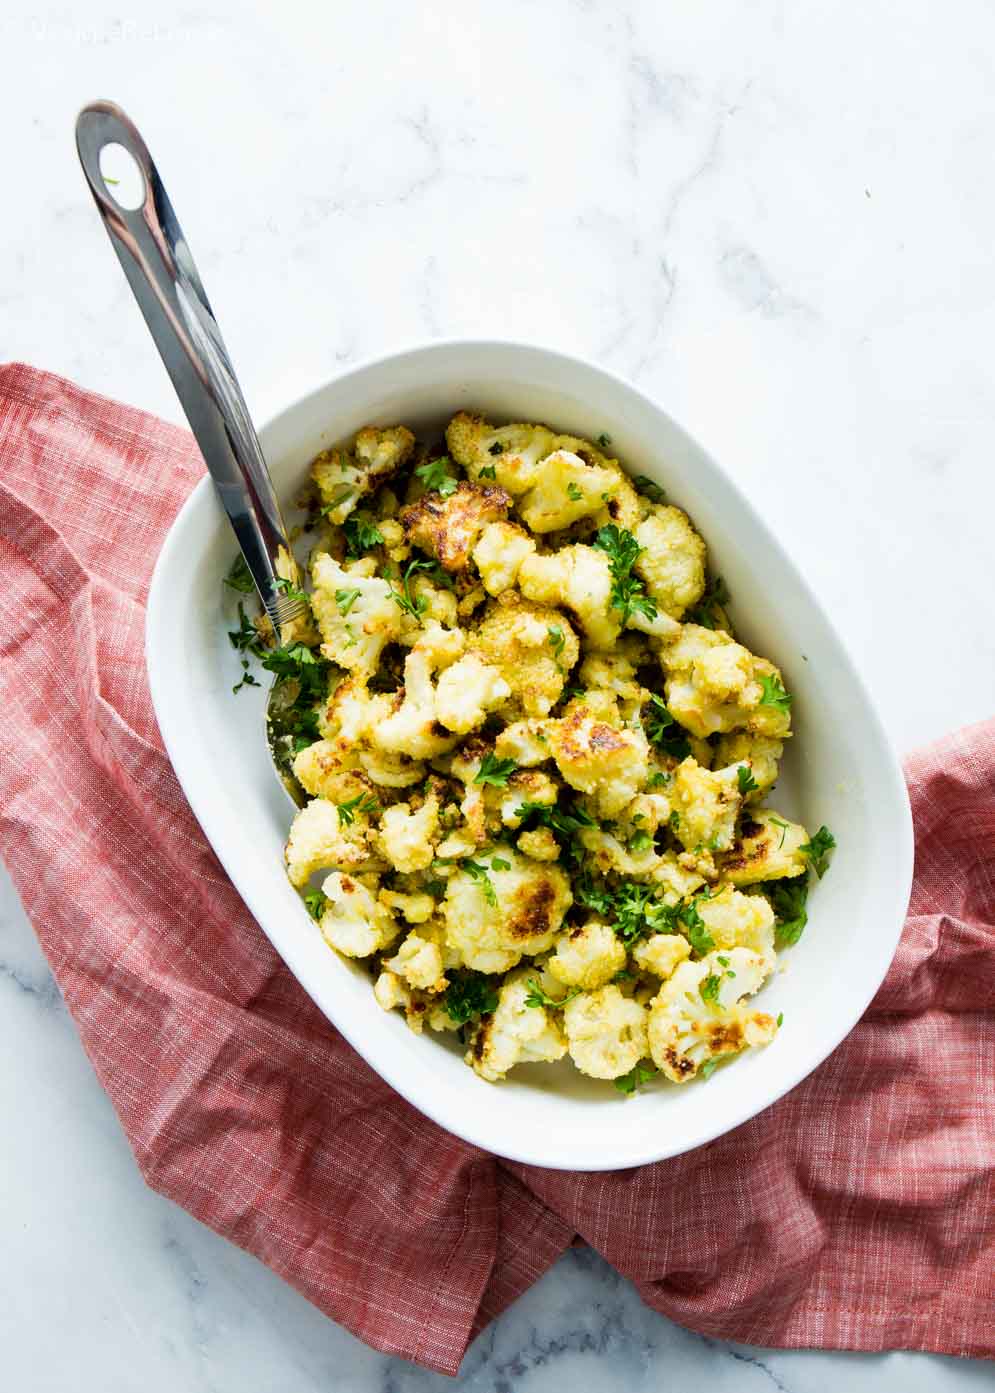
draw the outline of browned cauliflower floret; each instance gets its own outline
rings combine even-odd
[[[435,702],[436,694],[431,679],[433,671],[454,661],[461,655],[464,640],[460,631],[446,631],[433,624],[423,633],[405,660],[403,701],[399,708],[379,724],[371,733],[372,741],[379,749],[420,759],[432,758],[452,749],[459,737],[446,732],[438,723]]]
[[[611,608],[611,574],[608,557],[599,549],[578,543],[547,555],[531,555],[525,558],[519,570],[519,588],[527,598],[544,604],[564,606],[576,616],[588,639],[599,649],[611,648],[621,629],[618,612]]]
[[[501,706],[511,695],[511,688],[503,676],[500,668],[487,664],[475,653],[467,653],[439,676],[436,692],[436,713],[439,720],[447,729],[462,734],[468,733],[483,724],[489,711]]]
[[[400,517],[407,539],[436,557],[445,570],[454,572],[468,568],[471,553],[487,525],[503,520],[512,499],[504,488],[461,481],[452,493],[445,495],[436,491],[426,493],[421,499],[402,510]]]
[[[562,934],[557,941],[556,949],[546,964],[546,969],[553,978],[567,986],[593,990],[605,985],[626,965],[626,950],[610,926],[598,920],[592,920]]]
[[[611,472],[588,464],[578,455],[567,449],[556,449],[541,462],[535,474],[534,481],[527,493],[517,501],[517,509],[526,524],[534,533],[541,534],[565,528],[582,518],[593,515],[605,506],[606,498],[615,489],[616,477]]]
[[[739,1052],[746,1047],[768,1043],[777,1032],[776,1020],[764,1012],[751,1010],[738,1003],[743,996],[756,992],[770,969],[762,957],[741,947],[723,953],[720,949],[695,962],[681,962],[650,1005],[648,1040],[654,1064],[670,1079],[681,1084],[694,1077],[706,1062]]]
[[[373,868],[377,863],[369,844],[369,823],[367,817],[357,817],[350,826],[343,826],[337,807],[324,799],[314,799],[297,813],[292,823],[285,853],[289,879],[295,887],[302,888],[316,871],[333,868],[355,870]]]
[[[377,842],[387,860],[399,873],[408,874],[427,868],[432,861],[438,826],[438,802],[434,796],[429,796],[419,808],[414,809],[407,803],[397,803],[383,811]]]
[[[637,527],[634,534],[642,550],[635,563],[634,571],[645,583],[647,591],[661,610],[678,620],[687,608],[700,600],[705,588],[705,544],[680,509],[670,506],[657,506]]]
[[[497,1009],[491,1014],[483,1017],[472,1034],[465,1060],[477,1073],[490,1082],[500,1081],[515,1064],[559,1060],[566,1052],[566,1044],[554,1014],[540,1005],[526,1005],[530,991],[528,970],[507,976],[499,991]]]
[[[691,949],[687,939],[679,934],[656,933],[638,942],[633,949],[632,957],[640,968],[664,980],[670,977],[680,964],[690,957]]]
[[[763,735],[742,731],[723,735],[717,741],[715,749],[715,762],[719,768],[735,765],[746,765],[757,787],[746,795],[745,801],[753,801],[759,798],[774,785],[778,776],[779,764],[784,748],[781,740]]]
[[[592,797],[602,817],[611,817],[627,804],[644,785],[648,771],[648,744],[641,730],[621,730],[597,717],[583,702],[573,703],[564,718],[551,724],[549,739],[551,753],[562,776],[572,787]]]
[[[353,798],[374,794],[371,780],[359,766],[356,751],[342,748],[336,740],[321,739],[299,751],[293,762],[294,776],[307,793],[313,797],[326,799],[333,803],[349,802]]]
[[[768,808],[752,809],[741,825],[740,838],[733,850],[718,860],[718,868],[722,879],[734,885],[748,885],[774,879],[799,876],[807,869],[806,859],[800,848],[809,841],[808,833],[802,825],[790,822]]]
[[[322,889],[327,901],[319,922],[322,936],[330,945],[345,956],[356,958],[367,957],[389,946],[398,935],[399,927],[391,911],[377,899],[372,891],[355,877],[335,871],[323,881]]]
[[[610,652],[591,651],[584,656],[576,675],[582,688],[606,691],[625,703],[644,703],[648,699],[646,690],[636,679],[637,668],[650,657],[645,638],[632,634],[622,634]]]
[[[408,934],[392,958],[385,960],[384,967],[404,980],[409,986],[419,990],[438,992],[445,990],[447,982],[444,972],[442,951],[439,944],[426,935],[413,931]]]
[[[498,668],[527,716],[544,717],[561,695],[567,674],[579,655],[579,644],[573,630],[561,611],[526,602],[515,592],[507,592],[500,600],[491,603],[478,629],[471,637],[471,646],[485,662]]]
[[[694,851],[700,848],[712,852],[728,850],[734,842],[736,821],[742,800],[738,788],[738,766],[714,772],[700,767],[694,757],[687,757],[675,770],[667,790],[671,808],[671,825],[678,839],[687,850]]]
[[[318,553],[313,557],[311,569],[314,587],[311,599],[312,608],[321,633],[323,655],[361,677],[369,677],[377,668],[384,645],[401,634],[401,612],[386,581],[368,573],[369,563],[364,560],[344,568],[327,553]]]
[[[572,900],[569,881],[558,867],[531,861],[509,846],[500,843],[483,862],[463,862],[448,882],[444,907],[447,941],[469,968],[488,973],[503,972],[516,965],[523,955],[533,955],[549,949]]]
[[[728,885],[711,897],[700,897],[696,902],[696,909],[717,950],[724,951],[734,947],[746,948],[768,961],[772,971],[775,959],[774,913],[766,898],[758,894],[744,894]]]
[[[648,1052],[646,1010],[635,1000],[624,997],[617,986],[607,985],[595,991],[583,992],[564,1007],[563,1017],[569,1052],[579,1071],[595,1078],[615,1079],[629,1072]]]
[[[312,475],[318,488],[327,517],[333,523],[340,524],[353,511],[360,499],[389,477],[408,459],[414,446],[414,436],[403,426],[388,428],[365,427],[358,433],[352,451],[338,448],[324,451],[316,457],[311,466]]]
[[[514,722],[506,726],[496,737],[494,751],[496,757],[500,759],[511,759],[521,768],[535,767],[551,759],[548,743],[547,721],[533,718]]]
[[[522,832],[517,841],[517,846],[522,853],[538,861],[555,861],[559,859],[560,853],[560,848],[556,838],[552,831],[547,826],[541,826]]]
[[[482,417],[460,412],[450,423],[445,434],[450,456],[475,480],[480,479],[482,470],[500,486],[516,497],[527,491],[534,481],[540,461],[552,451],[554,440],[553,433],[544,426],[516,423],[497,428],[490,426]]]
[[[694,624],[684,624],[676,640],[664,645],[661,650],[667,705],[674,717],[701,739],[717,732],[743,730],[782,739],[790,730],[789,696],[785,693],[778,670],[768,661],[758,658],[724,632],[710,630]]]

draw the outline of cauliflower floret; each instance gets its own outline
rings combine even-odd
[[[638,942],[634,948],[632,954],[634,960],[640,968],[664,980],[670,977],[679,965],[690,957],[691,949],[687,940],[680,934],[658,933]]]
[[[745,801],[757,800],[774,785],[778,776],[779,764],[784,748],[781,740],[766,736],[747,732],[736,732],[720,736],[715,749],[715,761],[721,767],[744,764],[748,767],[758,788],[746,795]]]
[[[706,1061],[737,1053],[749,1046],[768,1043],[777,1032],[777,1024],[771,1015],[739,1005],[741,997],[758,989],[768,969],[764,959],[744,948],[733,948],[728,953],[712,952],[698,962],[686,961],[677,968],[650,1005],[648,1036],[652,1058],[660,1070],[674,1082],[683,1083],[694,1077]]]
[[[526,1006],[526,1000],[529,995],[528,972],[524,970],[507,978],[499,990],[497,1009],[493,1013],[482,1018],[472,1036],[466,1060],[480,1076],[490,1082],[501,1080],[514,1065],[521,1063],[559,1060],[566,1052],[566,1044],[555,1016],[541,1006]]]
[[[585,464],[609,473],[613,482],[592,520],[597,527],[613,523],[632,532],[648,508],[638,496],[629,477],[621,468],[617,460],[609,457],[587,440],[569,435],[560,435],[555,438],[554,445],[556,449],[571,452],[580,458]]]
[[[728,855],[720,858],[719,869],[722,879],[734,885],[750,885],[773,879],[799,876],[807,870],[807,862],[800,848],[809,841],[808,833],[802,825],[789,822],[771,809],[752,809],[740,827],[740,840]]]
[[[601,816],[610,818],[628,803],[645,784],[648,772],[649,746],[641,730],[620,730],[595,716],[585,702],[572,703],[565,718],[551,724],[549,739],[550,749],[559,771],[570,786],[592,797]]]
[[[505,522],[495,522],[485,527],[472,553],[472,558],[477,567],[485,590],[493,597],[514,586],[521,565],[525,558],[536,551],[536,543],[519,526]]]
[[[369,493],[401,466],[411,454],[415,441],[411,432],[402,426],[382,429],[367,426],[358,433],[352,452],[342,449],[333,449],[321,452],[312,463],[311,472],[327,511],[326,515],[333,524],[341,524],[354,509],[362,496]]]
[[[498,667],[527,716],[544,717],[561,695],[567,674],[579,656],[579,644],[573,630],[561,612],[526,602],[512,590],[491,604],[471,642],[484,661]]]
[[[415,932],[410,932],[394,956],[384,962],[384,967],[402,978],[411,987],[436,993],[444,990],[448,984],[444,973],[442,953],[438,944]]]
[[[548,827],[541,826],[522,833],[517,842],[518,849],[525,855],[537,861],[555,861],[559,859],[560,847],[553,833]]]
[[[563,1016],[569,1052],[579,1071],[594,1078],[613,1079],[628,1073],[648,1052],[646,1011],[637,1001],[624,997],[617,986],[607,985],[595,991],[581,993],[565,1006]]]
[[[314,799],[297,813],[292,823],[285,853],[289,879],[295,887],[302,888],[316,871],[333,867],[352,870],[369,867],[373,864],[368,843],[368,821],[358,817],[350,828],[343,829],[337,807],[324,799]]]
[[[521,768],[535,767],[549,760],[551,756],[548,745],[547,722],[539,719],[528,719],[508,724],[496,737],[494,749],[495,756],[500,759],[511,759]]]
[[[581,686],[587,689],[607,691],[624,702],[643,704],[647,699],[646,689],[636,680],[636,672],[639,665],[649,658],[645,639],[632,634],[623,634],[619,639],[613,651],[606,653],[594,651],[586,654],[578,670],[578,679]]]
[[[435,855],[433,843],[438,827],[438,802],[434,796],[429,796],[418,810],[412,810],[409,804],[399,803],[386,809],[382,817],[378,841],[385,857],[398,872],[408,874],[427,868]]]
[[[638,845],[636,849],[624,846],[616,836],[602,828],[582,827],[577,835],[593,867],[603,875],[615,871],[626,877],[644,877],[652,875],[660,859],[651,841],[648,845]]]
[[[558,981],[569,987],[575,986],[589,991],[604,986],[626,965],[626,950],[610,926],[598,920],[591,921],[562,935],[557,942],[556,950],[546,963],[546,970]]]
[[[518,809],[528,803],[548,807],[555,806],[560,794],[560,786],[545,772],[534,770],[517,770],[510,775],[504,788],[494,790],[502,823],[506,826],[516,828],[520,826],[523,819],[518,816]]]
[[[388,890],[380,890],[378,899],[392,911],[399,912],[409,924],[423,924],[431,918],[435,911],[436,903],[432,896],[426,893],[410,893]]]
[[[399,1008],[406,1010],[412,1005],[412,994],[406,983],[392,971],[385,970],[380,973],[374,986],[374,998],[384,1011],[389,1011]]]
[[[307,793],[313,797],[326,799],[333,803],[344,803],[365,795],[374,796],[371,781],[365,773],[357,768],[358,758],[356,752],[343,749],[335,740],[321,739],[302,749],[293,760],[293,774]]]
[[[489,711],[499,706],[511,696],[511,688],[502,676],[499,668],[485,664],[475,653],[470,653],[458,660],[443,673],[437,682],[436,695],[436,712],[438,720],[451,731],[465,734],[482,725]]]
[[[713,631],[694,624],[684,624],[676,640],[661,649],[661,661],[666,676],[665,687],[667,705],[673,716],[697,736],[704,738],[714,733],[741,729],[782,739],[790,730],[790,712],[764,700],[764,677],[775,692],[781,687],[780,675],[774,665],[752,654],[723,631]]]
[[[761,895],[746,895],[728,885],[711,898],[698,898],[696,908],[717,949],[721,951],[737,947],[745,948],[769,961],[772,971],[775,958],[774,913],[768,901]]]
[[[565,546],[553,554],[527,556],[521,564],[518,580],[521,591],[528,599],[551,605],[563,605],[575,614],[587,637],[596,648],[607,649],[613,645],[621,630],[618,612],[610,608],[612,582],[608,557],[603,551],[583,544]]]
[[[387,906],[379,902],[371,890],[354,877],[334,871],[323,882],[322,889],[328,901],[319,923],[322,935],[331,947],[348,957],[363,958],[388,947],[398,935],[399,927],[394,916]]]
[[[462,571],[468,567],[471,553],[486,526],[503,520],[511,501],[510,493],[495,485],[484,485],[461,481],[453,492],[447,495],[432,491],[402,510],[400,517],[408,541],[417,545],[437,558],[444,569],[451,572]]]
[[[403,753],[417,759],[433,758],[453,748],[460,737],[442,733],[436,718],[436,694],[431,679],[433,671],[445,663],[455,661],[462,649],[463,637],[459,631],[446,631],[433,625],[422,635],[405,660],[404,671],[404,695],[402,705],[371,732],[372,741],[377,748],[393,753]]]
[[[323,639],[321,650],[323,655],[359,676],[368,677],[376,670],[384,644],[401,636],[401,612],[386,581],[353,569],[344,569],[327,552],[314,555],[311,568],[314,587],[310,601]]]
[[[682,511],[674,506],[655,506],[647,518],[638,525],[634,534],[642,550],[634,565],[635,572],[645,583],[648,592],[660,609],[673,618],[679,619],[687,608],[699,601],[705,590],[705,544]]]
[[[559,867],[532,862],[507,845],[497,845],[486,864],[474,863],[476,869],[469,871],[465,863],[449,878],[443,910],[448,944],[459,953],[465,966],[487,973],[503,972],[516,965],[523,955],[531,956],[549,949],[572,899],[569,882]]]
[[[578,455],[566,449],[556,449],[540,463],[532,487],[518,502],[517,509],[532,532],[541,534],[567,527],[580,519],[598,512],[605,504],[605,495],[613,493],[617,478],[607,470],[586,464]]]
[[[660,856],[651,873],[652,879],[662,887],[664,903],[672,905],[690,896],[704,884],[704,877],[695,869],[688,868],[681,864],[675,853],[671,851]]]
[[[691,852],[701,847],[711,852],[727,850],[733,845],[736,822],[742,799],[738,791],[738,766],[718,771],[703,770],[690,755],[675,769],[668,791],[671,808],[671,825],[683,846]]]
[[[497,428],[490,426],[482,417],[460,412],[450,423],[445,434],[450,456],[475,480],[480,479],[482,469],[493,469],[495,482],[515,497],[527,491],[534,481],[540,462],[554,449],[554,434],[544,426],[516,423]]]
[[[334,743],[344,756],[353,757],[357,746],[367,740],[371,731],[393,710],[393,698],[386,694],[370,694],[365,687],[365,679],[349,677],[339,683],[331,693],[323,710],[319,712],[318,724],[322,737]]]

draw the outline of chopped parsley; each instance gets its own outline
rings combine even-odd
[[[378,811],[380,805],[376,798],[368,794],[362,793],[351,799],[336,805],[340,821],[343,826],[349,826],[354,822],[357,815],[370,815]]]
[[[562,627],[555,625],[549,627],[547,631],[551,647],[555,658],[558,661],[563,652],[566,640]]]
[[[677,907],[676,917],[685,928],[688,940],[692,948],[701,957],[714,948],[715,943],[697,909],[697,904],[694,899],[687,903],[683,903]]]
[[[311,916],[316,920],[320,919],[328,903],[328,897],[320,890],[316,890],[308,893],[304,897],[304,902]]]
[[[596,442],[600,448],[605,449],[611,445],[611,437],[609,434],[602,432],[597,438]]]
[[[658,611],[655,603],[645,592],[642,582],[632,574],[632,569],[642,550],[633,534],[612,523],[598,529],[593,545],[608,555],[612,580],[610,607],[619,611],[624,626],[634,609],[650,620],[655,619]]]
[[[498,994],[495,984],[491,978],[483,974],[471,971],[461,971],[452,976],[443,998],[443,1004],[451,1019],[458,1025],[464,1025],[482,1015],[489,1015],[497,1008]]]
[[[478,478],[492,481],[496,481],[496,469],[494,465],[489,465],[481,468],[479,472]]]
[[[749,793],[757,791],[759,786],[753,776],[752,769],[747,765],[743,764],[738,766],[737,771],[738,789],[740,794],[744,796]]]
[[[274,583],[275,589],[290,599],[300,602],[306,605],[309,603],[307,594],[290,580],[279,576]]]
[[[761,705],[767,705],[783,712],[787,712],[793,701],[792,695],[787,692],[778,676],[763,674],[759,679],[762,689]]]
[[[488,874],[487,866],[468,859],[460,863],[462,869],[470,876],[473,881],[479,885],[487,903],[496,908],[498,903],[496,892]]]
[[[684,728],[675,720],[661,697],[651,693],[646,716],[643,721],[643,727],[648,740],[663,753],[677,760],[683,760],[691,754],[691,746]]]
[[[488,453],[494,457],[503,453],[505,447],[503,443],[499,441],[494,441],[488,448]]]
[[[340,613],[343,617],[347,616],[361,593],[358,588],[350,589],[343,588],[335,591],[334,597]]]
[[[673,832],[678,832],[681,824],[680,814],[676,810],[672,810],[669,816],[668,825]]]
[[[424,483],[427,491],[438,491],[442,497],[447,497],[454,493],[458,486],[458,479],[447,472],[447,467],[450,463],[449,456],[443,456],[439,458],[416,467],[414,472]]]
[[[492,752],[488,752],[483,758],[479,769],[473,780],[474,784],[483,785],[487,784],[497,787],[506,787],[509,777],[518,770],[515,761],[511,759],[497,759]]]
[[[364,514],[356,513],[347,518],[343,526],[348,557],[358,558],[375,546],[383,543],[384,537],[374,521]]]
[[[714,974],[710,974],[703,979],[699,985],[699,992],[703,1001],[711,1003],[717,1003],[721,984],[721,976]]]
[[[584,496],[582,490],[573,480],[567,483],[567,494],[570,500],[575,502],[582,501]]]
[[[806,857],[820,879],[825,875],[829,864],[828,860],[830,852],[837,846],[834,836],[824,824],[819,829],[810,841],[800,846],[799,850]]]
[[[722,617],[720,612],[731,599],[730,593],[722,577],[716,577],[710,580],[700,601],[688,612],[687,620],[713,631]]]
[[[778,947],[791,946],[799,940],[807,923],[807,902],[809,883],[807,873],[797,878],[767,882],[763,888],[775,913],[776,939]]]
[[[628,845],[628,849],[635,854],[638,854],[651,849],[654,844],[654,839],[648,830],[638,830],[629,840]]]
[[[776,1021],[777,1028],[779,1028],[782,1026],[784,1019],[784,1015],[783,1011],[778,1014]]]
[[[250,572],[243,556],[239,554],[223,582],[228,588],[243,594],[251,594],[255,588]]]
[[[665,492],[655,481],[644,475],[638,475],[635,479],[635,485],[638,491],[655,503],[664,503],[666,496]]]
[[[614,1087],[623,1095],[632,1096],[641,1086],[654,1078],[659,1071],[654,1065],[639,1061],[632,1070],[614,1080]]]
[[[497,856],[493,856],[490,863],[493,870],[500,871],[507,871],[511,869],[511,863],[505,859]]]
[[[568,990],[562,998],[555,998],[548,995],[537,978],[531,978],[526,981],[529,990],[524,1003],[527,1007],[537,1008],[542,1007],[557,1009],[561,1008],[580,994],[582,988],[574,987]]]
[[[432,570],[437,563],[427,560],[413,559],[406,567],[403,574],[401,590],[391,587],[391,594],[398,606],[413,618],[420,622],[428,607],[428,599],[425,595],[413,596],[410,587],[412,577],[419,571]]]
[[[239,682],[233,685],[232,690],[234,695],[244,686],[259,686],[261,685],[253,674],[250,672],[248,659],[244,657],[240,660],[243,671]]]
[[[598,825],[595,819],[578,807],[566,808],[560,805],[550,806],[529,801],[525,801],[514,810],[514,816],[524,822],[532,820],[533,826],[541,825],[549,827],[559,837],[568,840],[583,828],[594,828]]]
[[[244,604],[240,601],[238,605],[239,627],[232,631],[228,631],[229,640],[235,650],[241,654],[248,654],[261,659],[265,650],[259,631],[245,613]]]
[[[783,846],[789,823],[772,813],[768,813],[768,822],[782,829],[781,836],[778,846],[779,851]]]
[[[655,771],[648,779],[646,785],[647,790],[665,787],[671,782],[671,775],[663,771]]]
[[[712,1075],[718,1066],[719,1060],[713,1056],[704,1062],[699,1071],[699,1076],[703,1081],[707,1081]]]

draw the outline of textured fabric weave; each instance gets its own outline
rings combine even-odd
[[[185,802],[159,740],[143,669],[143,608],[152,566],[167,528],[204,467],[187,433],[18,364],[0,369],[0,850],[147,1182],[271,1266],[319,1307],[372,1345],[452,1374],[471,1336],[509,1304],[579,1235],[634,1281],[650,1306],[707,1335],[769,1345],[922,1350],[991,1357],[995,1348],[995,721],[955,735],[907,762],[917,836],[917,872],[908,921],[892,971],[863,1020],[822,1068],[762,1116],[692,1154],[630,1172],[571,1175],[502,1162],[444,1133],[393,1093],[332,1029],[280,961],[221,870]]]

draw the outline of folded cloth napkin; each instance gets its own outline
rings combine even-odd
[[[187,433],[22,365],[0,368],[0,849],[147,1183],[271,1266],[319,1307],[373,1346],[453,1374],[471,1337],[515,1298],[579,1235],[608,1258],[658,1311],[709,1336],[768,1345],[995,1355],[995,720],[952,736],[907,763],[917,834],[917,872],[908,921],[893,968],[863,1020],[826,1063],[775,1106],[723,1138],[677,1159],[617,1174],[564,1174],[501,1161],[448,1135],[397,1097],[334,1031],[282,964],[221,870],[188,808],[163,750],[150,704],[143,658],[143,608],[152,567],[165,531],[204,467]]]

